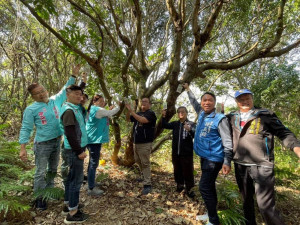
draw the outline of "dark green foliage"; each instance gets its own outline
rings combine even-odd
[[[219,183],[220,182],[217,186],[217,191],[219,206],[217,206],[223,210],[218,211],[218,215],[220,220],[220,223],[224,225],[238,225],[245,224],[245,219],[243,216],[242,209],[241,200],[237,185],[228,179],[218,178]]]
[[[28,169],[26,165],[18,159],[18,148],[17,150],[18,143],[14,142],[9,142],[4,139],[1,130],[6,127],[2,125],[0,128],[0,186],[0,219],[7,218],[5,217],[9,214],[14,216],[18,214],[21,214],[25,211],[29,210],[30,206],[29,205],[30,198],[27,198],[23,196],[24,193],[28,193],[31,189],[30,185],[25,185],[24,181],[31,185],[32,173],[27,172]]]
[[[57,200],[61,199],[64,195],[64,190],[60,188],[54,187],[50,187],[48,188],[42,189],[35,192],[34,194],[34,198],[42,197],[44,200],[48,201],[53,199]]]

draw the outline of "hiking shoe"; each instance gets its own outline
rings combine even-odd
[[[150,193],[152,189],[151,185],[144,185],[144,187],[141,193],[141,195],[146,195]]]
[[[180,184],[177,184],[176,192],[181,193],[184,189],[184,185]]]
[[[104,192],[104,191],[97,187],[95,187],[91,190],[92,189],[89,189],[87,194],[93,196],[99,196],[103,194]]]
[[[202,215],[197,215],[196,217],[196,221],[208,221],[209,219],[207,212],[206,214]]]
[[[64,204],[63,209],[61,214],[63,215],[67,215],[69,212],[69,210],[68,205]],[[78,210],[82,209],[84,206],[84,204],[80,203],[78,205]]]
[[[39,199],[36,199],[35,203],[35,207],[38,211],[39,210],[43,211],[47,209],[47,202],[41,198],[37,198]]]
[[[189,191],[188,190],[187,195],[189,198],[194,198],[195,196],[195,195],[194,191]]]
[[[82,212],[82,211],[79,210],[72,216],[68,213],[67,217],[64,219],[64,223],[66,224],[81,223],[82,223],[88,219],[89,215]]]

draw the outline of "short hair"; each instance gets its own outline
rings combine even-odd
[[[31,95],[32,93],[32,91],[36,88],[40,86],[41,85],[37,83],[33,83],[29,85],[27,89],[27,90]]]
[[[148,99],[149,103],[152,104],[151,98],[149,97],[142,97],[141,100],[145,98]]]
[[[66,88],[66,92],[68,93],[72,91],[75,91],[80,90],[82,93],[83,95],[83,91],[81,87],[77,85],[71,84],[73,85],[71,85]]]
[[[203,97],[205,97],[203,96],[207,94],[212,96],[213,97],[215,102],[216,102],[216,97],[214,93],[210,92],[205,92],[201,97],[201,102]]]
[[[177,113],[178,113],[180,109],[184,109],[187,114],[188,112],[188,111],[186,107],[185,106],[181,106],[177,108]]]

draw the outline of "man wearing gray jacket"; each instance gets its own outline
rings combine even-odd
[[[285,225],[279,213],[275,208],[275,194],[274,187],[275,183],[274,170],[274,135],[280,139],[286,147],[294,151],[300,159],[300,143],[292,132],[284,126],[274,113],[266,109],[259,109],[254,107],[253,100],[253,93],[247,89],[242,89],[235,93],[236,102],[239,110],[228,115],[232,130],[233,140],[233,147],[236,179],[244,201],[243,206],[247,225],[256,225],[253,194],[255,194],[258,206],[264,220],[267,225]]]

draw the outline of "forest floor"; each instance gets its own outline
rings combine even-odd
[[[97,173],[102,185],[101,189],[106,192],[100,197],[92,197],[87,195],[87,184],[82,186],[80,194],[80,202],[85,205],[83,211],[90,215],[88,220],[83,224],[102,224],[106,225],[137,224],[206,224],[205,222],[196,221],[196,215],[201,215],[205,213],[205,208],[198,189],[198,183],[200,178],[199,159],[194,162],[197,173],[195,177],[195,191],[196,195],[195,199],[191,199],[183,192],[179,194],[175,190],[176,186],[173,177],[171,160],[169,156],[167,160],[159,153],[152,156],[152,175],[152,181],[153,189],[151,194],[144,196],[140,195],[143,185],[135,181],[138,176],[138,171],[137,167],[129,168],[111,165],[109,154],[104,153],[100,156],[107,162],[103,165],[99,165]],[[300,191],[282,187],[276,189],[280,197],[277,202],[277,206],[288,225],[295,225],[299,224],[300,212],[299,208],[300,204]],[[50,201],[47,210],[41,212],[33,209],[30,214],[34,217],[33,221],[26,221],[30,224],[63,224],[65,216],[61,214],[63,203],[62,201]],[[57,186],[62,187],[61,178],[56,179]],[[234,181],[234,173],[225,178]],[[260,216],[258,214],[258,224],[263,224]],[[85,159],[85,166],[86,168],[89,159]],[[219,177],[225,177],[220,174]]]

